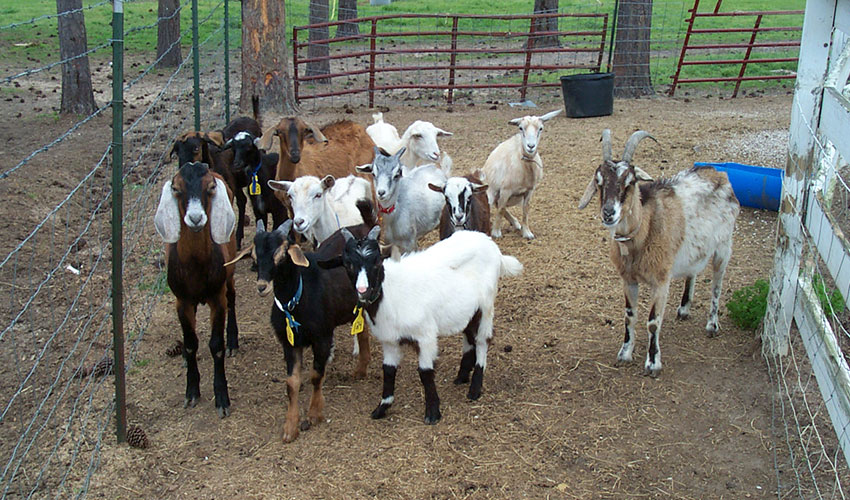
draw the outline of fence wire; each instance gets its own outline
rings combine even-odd
[[[112,337],[110,285],[111,260],[110,225],[112,194],[109,184],[111,137],[106,104],[87,117],[65,118],[49,113],[42,117],[28,112],[20,124],[23,133],[9,138],[10,151],[0,166],[4,209],[15,217],[0,242],[0,359],[3,363],[0,406],[0,498],[87,497],[94,475],[101,465],[104,444],[114,442],[114,387],[111,373]],[[130,54],[125,62],[124,207],[125,329],[129,386],[148,361],[136,356],[147,331],[155,308],[167,294],[159,239],[154,239],[150,224],[162,180],[170,171],[168,149],[178,133],[193,127],[191,50],[188,55],[175,69],[165,71],[143,57]],[[200,45],[203,102],[201,122],[211,130],[223,127],[223,74],[217,70],[224,50],[220,2],[201,2],[200,24],[205,25]],[[38,86],[40,79],[61,79],[58,66],[67,61],[54,61],[25,69],[16,79],[15,94]],[[43,16],[0,28],[3,37],[13,38],[18,31],[54,21],[56,16]],[[156,26],[156,13],[138,18],[128,18],[124,35],[146,31]],[[84,6],[83,10],[92,16],[111,16],[111,1]],[[110,95],[110,79],[94,80],[95,95]],[[90,47],[111,45],[111,41],[90,39]],[[188,44],[190,29],[184,29],[177,43]],[[130,424],[145,424],[132,412],[127,415]],[[59,93],[46,97],[57,111]],[[44,59],[31,56],[30,63]]]

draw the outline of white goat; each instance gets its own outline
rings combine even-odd
[[[293,212],[293,228],[299,233],[312,240],[316,246],[341,227],[361,224],[363,219],[356,205],[357,201],[363,199],[372,200],[372,185],[365,179],[351,175],[337,180],[329,174],[322,179],[314,176],[302,176],[292,181],[283,181],[269,180],[268,184],[271,188],[288,194]]]
[[[382,260],[377,239],[381,227],[377,226],[362,241],[343,230],[347,243],[340,260],[355,287],[359,306],[364,309],[372,335],[382,343],[384,382],[381,402],[371,414],[372,418],[383,418],[394,400],[395,375],[402,356],[400,343],[411,340],[418,347],[419,373],[425,396],[425,424],[435,424],[441,416],[434,376],[434,362],[438,355],[438,337],[464,333],[463,354],[455,384],[471,382],[467,396],[471,401],[480,398],[489,342],[492,337],[495,298],[500,276],[516,276],[522,271],[522,265],[515,257],[502,255],[498,247],[488,235],[473,231],[459,231],[423,251],[407,255],[397,262]]]
[[[510,120],[510,124],[518,126],[519,132],[496,147],[487,158],[481,176],[483,181],[489,186],[487,191],[488,199],[495,216],[491,235],[496,238],[502,236],[502,217],[508,220],[514,228],[521,231],[524,238],[533,240],[534,236],[528,226],[528,216],[530,200],[543,175],[543,163],[538,152],[538,148],[544,122],[560,114],[562,110],[558,109],[542,116],[527,116]],[[506,208],[515,205],[522,203],[522,224]]]
[[[374,123],[365,129],[378,147],[382,149],[391,155],[403,148],[407,148],[401,159],[401,164],[410,169],[427,164],[438,164],[447,177],[451,175],[452,159],[447,153],[441,152],[437,141],[438,137],[452,136],[453,134],[437,127],[431,122],[417,120],[410,125],[401,137],[399,136],[396,127],[383,120],[383,113],[373,114]]]
[[[429,184],[440,186],[446,184],[446,175],[435,165],[428,165],[417,168],[407,173],[400,162],[400,158],[405,152],[404,148],[389,157],[375,147],[375,158],[372,164],[356,167],[359,172],[372,174],[379,213],[383,220],[384,241],[393,247],[393,257],[398,258],[400,253],[410,252],[416,249],[418,239],[438,226],[445,199],[441,193],[430,190]]]
[[[637,131],[628,139],[621,161],[613,160],[610,129],[603,130],[603,162],[597,169],[580,200],[579,209],[584,208],[599,190],[602,223],[611,233],[610,257],[624,281],[626,337],[617,357],[618,364],[631,362],[634,345],[634,325],[639,283],[647,284],[651,290],[651,304],[647,323],[649,342],[643,373],[656,378],[662,369],[659,342],[659,337],[671,279],[685,278],[685,288],[678,314],[679,319],[688,318],[696,276],[711,262],[713,270],[711,307],[705,328],[709,336],[714,336],[719,328],[717,317],[723,278],[732,250],[732,235],[740,206],[726,175],[710,167],[695,167],[679,173],[672,178],[639,185],[637,181],[652,181],[651,176],[630,163],[638,142],[650,135],[644,131]]]

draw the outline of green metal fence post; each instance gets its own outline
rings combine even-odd
[[[200,130],[200,96],[199,73],[199,61],[198,8],[198,0],[192,0],[192,31],[193,73],[194,83],[193,87],[194,101],[194,124],[196,132]]]
[[[123,52],[124,48],[123,37],[123,0],[113,0],[113,76],[112,83],[113,97],[111,105],[113,114],[112,133],[112,271],[112,309],[116,418],[116,434],[118,443],[126,441],[126,402],[123,313],[123,176]]]
[[[229,43],[229,0],[224,0],[224,73],[225,105],[225,122],[230,123],[230,78]]]

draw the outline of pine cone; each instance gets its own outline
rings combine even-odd
[[[166,349],[165,354],[169,357],[176,357],[182,354],[183,348],[183,342],[178,340],[174,345]]]
[[[145,449],[149,447],[149,442],[145,432],[140,426],[134,425],[129,428],[127,432],[127,440],[128,444],[132,447],[141,449]]]

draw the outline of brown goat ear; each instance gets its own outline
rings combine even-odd
[[[428,186],[431,190],[439,193],[444,194],[445,186],[438,186],[428,182]]]
[[[252,253],[254,249],[254,244],[244,249],[237,253],[235,257],[230,261],[225,263],[224,266],[228,266],[234,264],[243,258],[247,255]]]
[[[309,262],[302,251],[299,245],[293,245],[288,248],[288,253],[294,264],[295,264],[301,267],[309,267]]]
[[[224,144],[223,133],[215,131],[217,132],[212,132],[206,133],[202,136],[204,140],[212,143],[221,148]]]
[[[304,121],[304,125],[312,132],[317,142],[322,142],[327,144],[328,140],[323,134],[318,127],[310,122]]]
[[[578,206],[578,210],[584,209],[588,204],[596,192],[598,188],[597,180],[595,175],[591,180],[587,186]]]

